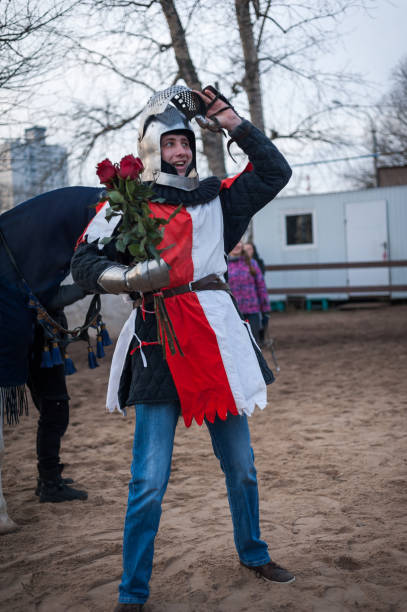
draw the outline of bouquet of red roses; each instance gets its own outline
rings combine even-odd
[[[107,221],[114,216],[122,216],[119,232],[115,236],[102,238],[102,243],[106,244],[114,239],[117,250],[124,253],[127,249],[131,256],[134,264],[154,258],[159,262],[160,256],[164,249],[156,249],[163,237],[164,227],[178,212],[182,206],[177,207],[168,219],[153,217],[148,202],[164,202],[165,200],[156,197],[150,185],[141,182],[141,174],[143,170],[142,160],[131,155],[127,155],[121,159],[120,164],[114,164],[107,158],[97,165],[97,174],[101,183],[106,186],[107,196],[102,199],[110,203],[106,213]],[[162,296],[158,293],[154,297],[154,307],[157,318],[157,332],[159,341],[163,349],[164,359],[166,355],[166,341],[168,343],[171,353],[175,353],[177,347],[181,355],[183,354],[172,325]]]
[[[141,174],[144,168],[141,159],[130,154],[121,159],[120,164],[112,163],[108,158],[97,164],[96,173],[100,179],[100,183],[106,185],[107,197],[103,199],[109,201],[109,207],[106,213],[107,220],[114,216],[121,216],[122,220],[119,229],[119,233],[113,237],[106,237],[102,239],[103,245],[114,239],[117,250],[123,253],[127,250],[131,255],[134,263],[145,261],[153,258],[159,261],[162,250],[156,248],[163,238],[164,227],[177,213],[182,206],[177,207],[168,219],[153,217],[147,202],[163,202],[164,200],[156,197],[150,185],[141,182]]]

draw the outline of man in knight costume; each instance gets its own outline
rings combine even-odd
[[[152,260],[134,266],[115,250],[113,241],[106,245],[103,239],[117,231],[118,216],[106,220],[102,208],[89,226],[72,261],[73,279],[88,292],[126,293],[135,299],[135,307],[120,335],[112,362],[107,401],[109,410],[125,411],[126,406],[136,406],[136,417],[132,469],[124,533],[123,572],[116,612],[141,610],[148,597],[153,558],[154,540],[159,524],[162,500],[169,480],[175,428],[180,414],[188,428],[194,418],[200,426],[204,421],[210,433],[214,452],[224,473],[233,523],[235,544],[241,564],[268,580],[284,583],[294,581],[293,575],[270,559],[267,544],[260,539],[257,478],[247,419],[256,406],[263,409],[267,404],[266,386],[273,378],[246,324],[241,318],[225,281],[226,265],[225,256],[243,235],[253,215],[276,196],[289,180],[291,169],[284,158],[266,136],[237,114],[225,98],[209,86],[201,94],[181,87],[173,87],[156,94],[151,98],[142,116],[139,132],[139,153],[144,166],[143,181],[149,182],[160,201],[149,204],[153,216],[167,218],[181,202],[182,208],[165,227],[160,264]],[[195,114],[199,124],[215,129],[225,129],[250,160],[246,170],[236,177],[222,181],[214,176],[200,181],[196,169],[195,135],[188,120]],[[153,302],[157,294],[163,299],[181,350],[173,353],[167,350],[165,359],[159,342]],[[190,113],[191,95],[201,108]]]

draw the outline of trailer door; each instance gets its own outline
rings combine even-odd
[[[345,208],[347,251],[347,262],[378,261],[385,261],[388,256],[387,207],[386,199],[374,201],[346,203]],[[348,286],[366,286],[389,285],[389,267],[379,268],[348,268]],[[364,295],[361,293],[353,292],[349,295]],[[369,293],[380,293],[373,290]],[[389,293],[386,291],[379,294]]]

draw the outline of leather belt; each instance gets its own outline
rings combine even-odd
[[[142,299],[136,300],[134,306],[136,307],[140,305],[143,298],[145,304],[149,304],[154,302],[154,295],[158,294],[162,296],[164,299],[191,292],[207,290],[223,290],[231,294],[231,290],[228,284],[220,279],[216,274],[210,274],[198,280],[172,288],[145,293],[143,294]]]

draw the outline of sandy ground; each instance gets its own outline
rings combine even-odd
[[[191,612],[268,611],[301,612],[377,611],[400,612],[407,609],[407,476],[406,472],[407,352],[407,304],[370,309],[284,314],[274,313],[271,326],[281,370],[277,382],[270,387],[270,407],[251,418],[252,439],[259,476],[262,536],[268,541],[275,559],[297,573],[297,582],[284,586],[263,582],[239,565],[235,551],[223,477],[212,454],[206,428],[178,426],[172,474],[164,504],[147,612]],[[105,612],[113,610],[121,571],[121,536],[126,502],[134,416],[107,415],[103,408],[109,357],[93,372],[84,367],[69,379],[71,398],[71,423],[64,440],[62,455],[68,475],[89,492],[89,501],[58,504],[39,504],[34,494],[36,408],[16,427],[5,431],[4,489],[10,514],[22,529],[0,538],[0,612]],[[74,346],[73,357],[80,362],[86,346]]]

